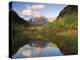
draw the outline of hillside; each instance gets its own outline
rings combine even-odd
[[[77,29],[78,21],[78,7],[73,5],[69,5],[62,10],[57,18],[57,20],[62,20],[63,22],[63,27],[64,27],[69,30],[72,29],[70,30],[75,29]]]
[[[31,24],[30,23],[18,16],[18,15],[15,11],[11,10],[9,13],[10,21],[11,22],[10,25],[12,22],[12,29],[15,30],[20,30],[22,28],[27,27]]]
[[[57,29],[70,30],[77,29],[78,21],[78,7],[73,5],[69,5],[65,7],[60,13],[56,19],[56,20],[50,23],[45,27],[47,28],[53,29]]]
[[[57,18],[58,19],[65,17],[66,15],[70,15],[75,14],[77,15],[78,11],[78,7],[75,5],[69,5],[65,7],[60,13]]]

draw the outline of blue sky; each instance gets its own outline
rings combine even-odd
[[[62,9],[66,6],[68,5],[60,4],[53,4],[41,3],[37,3],[25,2],[13,2],[12,5],[12,9],[18,13],[20,15],[18,16],[22,16],[21,17],[26,19],[25,15],[22,15],[21,13],[24,9],[26,12],[27,8],[29,12],[30,12],[28,8],[25,7],[28,6],[30,7],[34,5],[43,5],[44,6],[40,11],[39,9],[41,15],[42,14],[44,16],[50,17],[53,16],[53,17],[58,16],[58,15]]]

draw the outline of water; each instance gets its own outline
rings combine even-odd
[[[17,52],[17,54],[16,52],[13,56],[13,58],[21,58],[34,57],[41,57],[54,56],[63,56],[63,55],[59,48],[54,44],[50,42],[48,43],[46,43],[46,45],[42,47],[40,46],[38,46],[36,47],[37,44],[32,43],[32,45],[27,44],[20,48]]]

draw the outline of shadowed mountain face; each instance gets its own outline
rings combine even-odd
[[[29,26],[29,22],[26,21],[20,17],[18,15],[15,11],[12,10],[8,13],[11,15],[9,15],[12,21],[13,27],[19,27],[23,26],[28,27]]]
[[[63,18],[68,15],[71,15],[76,14],[77,17],[78,11],[78,6],[74,5],[69,5],[65,7],[60,13],[57,18],[58,19]]]
[[[29,22],[25,20],[20,17],[19,16],[15,11],[11,10],[10,9],[9,15],[10,19],[10,23],[12,30],[11,28],[13,35],[18,32],[20,32],[24,29],[22,28],[27,28],[31,25],[30,24]]]

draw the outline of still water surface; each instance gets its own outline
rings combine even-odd
[[[63,56],[63,55],[59,48],[54,44],[50,42],[48,43],[44,46],[45,47],[37,46],[37,48],[33,42],[32,45],[28,44],[25,45],[18,50],[17,53],[16,52],[13,56],[13,58],[20,58],[33,57],[41,57],[54,56]]]

